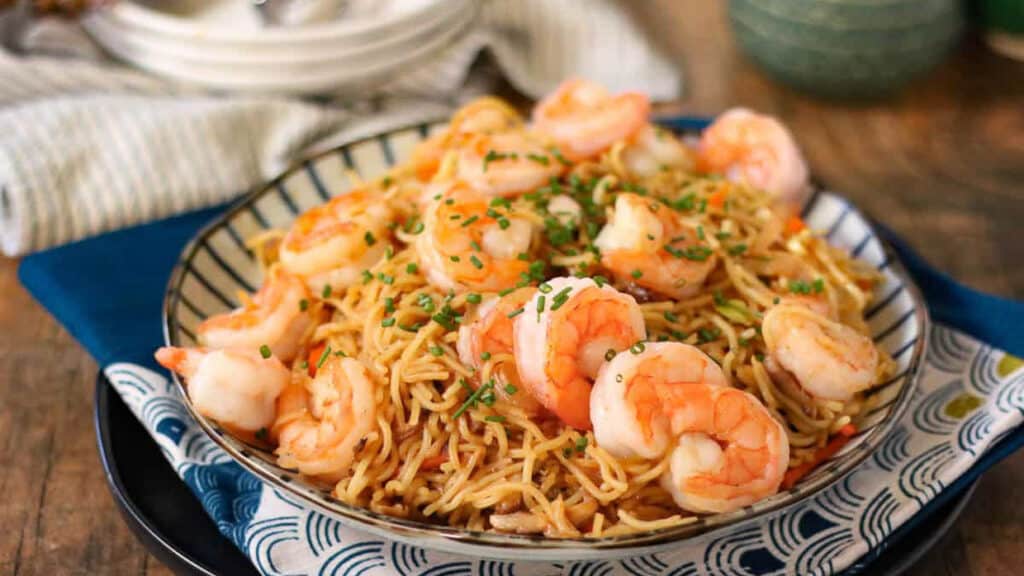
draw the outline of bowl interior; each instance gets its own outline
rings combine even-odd
[[[824,231],[830,242],[844,248],[881,271],[885,279],[866,315],[874,340],[893,357],[897,366],[896,375],[870,392],[871,406],[857,424],[859,432],[842,450],[791,489],[732,513],[704,516],[694,523],[662,530],[616,537],[571,540],[485,533],[394,518],[344,504],[331,496],[330,490],[277,465],[273,454],[229,436],[215,423],[195,413],[186,398],[185,405],[207,433],[235,459],[266,482],[297,497],[351,525],[390,538],[467,554],[509,557],[526,549],[538,559],[588,558],[622,556],[665,546],[671,542],[761,515],[807,498],[849,472],[875,448],[894,425],[908,403],[925,342],[927,314],[914,284],[865,219],[846,199],[828,192],[816,192],[804,210],[804,218],[812,228]],[[356,141],[300,163],[264,187],[259,188],[200,233],[184,251],[169,284],[165,304],[165,338],[170,345],[187,346],[196,345],[195,329],[204,318],[238,306],[237,292],[252,292],[262,283],[258,265],[245,246],[245,239],[271,228],[286,228],[300,213],[352,188],[347,170],[370,180],[409,156],[415,144],[444,126],[435,122]],[[700,123],[676,119],[671,125],[694,127]],[[181,381],[176,379],[181,395],[185,396]]]

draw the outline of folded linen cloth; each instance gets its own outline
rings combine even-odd
[[[677,96],[681,85],[678,70],[643,39],[643,33],[614,0],[491,0],[481,4],[478,20],[472,30],[415,70],[410,71],[382,88],[382,100],[356,107],[349,103],[317,104],[289,99],[216,95],[176,85],[107,61],[77,25],[51,20],[35,23],[7,22],[4,45],[14,45],[24,56],[0,52],[0,225],[0,248],[8,255],[18,255],[108,231],[220,203],[279,173],[299,152],[319,142],[347,140],[364,133],[438,116],[457,100],[487,89],[486,81],[467,89],[469,69],[481,51],[490,48],[500,69],[516,87],[536,98],[567,77],[581,74],[616,90],[637,89],[663,100]],[[8,10],[9,22],[19,15]]]
[[[164,282],[184,243],[220,209],[215,208],[105,235],[27,257],[20,270],[23,283],[98,360],[109,380],[157,442],[170,462],[221,529],[264,574],[360,573],[369,575],[400,574],[625,574],[653,576],[692,574],[829,574],[861,570],[898,535],[993,464],[1024,443],[1024,361],[971,336],[997,336],[1017,353],[1023,353],[1017,327],[1024,321],[1022,305],[976,293],[943,278],[894,236],[889,238],[924,289],[932,315],[950,326],[934,326],[929,336],[929,351],[913,400],[896,429],[870,458],[838,483],[802,503],[761,518],[683,542],[673,551],[623,560],[561,564],[467,558],[383,540],[348,527],[263,484],[231,460],[190,419],[172,383],[153,362],[151,352],[161,342],[160,317]],[[124,261],[134,262],[131,274],[124,274]]]

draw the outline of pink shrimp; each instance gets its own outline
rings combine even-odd
[[[559,176],[564,170],[564,166],[546,149],[537,141],[524,131],[509,131],[490,134],[476,135],[459,149],[458,162],[458,177],[478,191],[491,196],[512,196],[534,190],[546,184],[551,178]]]
[[[849,400],[855,394],[869,388],[876,382],[879,363],[879,353],[871,339],[852,328],[836,321],[820,312],[828,310],[820,305],[810,306],[807,302],[790,300],[773,307],[763,317],[761,328],[769,356],[765,366],[780,374],[772,376],[779,378],[792,377],[805,392],[817,398],[842,401]]]
[[[555,92],[542,100],[533,111],[533,129],[553,140],[568,159],[578,161],[598,156],[617,142],[628,139],[645,127],[650,109],[650,104],[646,95],[633,92],[613,95],[600,85],[579,79],[566,80]]]
[[[538,400],[565,423],[577,429],[590,429],[590,395],[593,379],[608,355],[627,348],[647,337],[641,310],[633,297],[619,292],[610,286],[599,286],[594,280],[566,277],[552,279],[542,285],[517,316],[513,329],[516,364],[520,379]]]
[[[460,328],[457,346],[460,359],[465,365],[480,369],[484,364],[484,357],[492,358],[496,363],[495,372],[503,382],[494,387],[498,396],[522,409],[529,416],[536,417],[544,412],[543,407],[522,384],[517,372],[513,355],[514,351],[514,320],[508,316],[525,305],[537,290],[533,287],[523,287],[499,298],[493,298],[480,305],[475,312],[476,319],[471,324],[465,324]],[[507,361],[501,356],[508,356]]]
[[[327,285],[336,290],[346,287],[358,281],[362,271],[371,267],[382,258],[390,242],[389,224],[393,215],[388,205],[373,192],[367,189],[357,189],[334,198],[327,203],[313,208],[299,216],[281,242],[279,256],[281,265],[291,273],[302,278],[315,294],[320,294]]]
[[[798,207],[804,201],[809,190],[809,175],[806,163],[791,133],[776,118],[758,114],[743,108],[734,108],[720,115],[703,133],[698,148],[698,168],[704,172],[721,174],[730,180],[744,183],[772,194],[779,203],[790,208]]]
[[[210,350],[202,348],[186,348],[162,347],[157,350],[155,357],[160,364],[184,377],[188,395],[193,407],[201,414],[216,421],[226,428],[236,431],[253,433],[271,426],[275,417],[275,402],[290,380],[290,372],[278,359],[272,356],[265,358],[254,351],[236,350]]]
[[[331,356],[317,371],[315,378],[308,382],[294,382],[281,393],[277,408],[278,415],[273,425],[272,433],[278,440],[278,462],[282,467],[296,469],[305,474],[335,481],[348,473],[360,440],[373,430],[376,424],[375,386],[366,369],[358,360]]]
[[[528,221],[509,214],[505,216],[494,216],[490,209],[489,197],[474,190],[463,182],[454,182],[424,213],[424,231],[417,236],[415,246],[428,280],[444,290],[459,289],[498,291],[515,286],[529,267],[529,262],[520,259],[519,254],[529,254],[533,239],[532,226]]]
[[[425,183],[435,176],[446,153],[462,146],[473,136],[513,130],[522,127],[523,121],[520,115],[504,101],[491,97],[485,97],[473,101],[459,109],[452,117],[447,129],[420,143],[413,151],[411,163],[417,177]]]
[[[601,263],[621,281],[643,287],[673,298],[685,298],[697,292],[717,263],[717,259],[706,244],[702,243],[695,228],[684,223],[679,215],[667,206],[634,193],[624,193],[617,196],[613,212],[607,223],[595,240],[595,244],[601,251]]]
[[[660,458],[669,455],[669,466],[660,481],[681,508],[700,513],[727,512],[755,502],[777,492],[788,466],[789,446],[785,430],[753,395],[728,386],[724,373],[713,360],[695,347],[677,342],[647,343],[642,351],[621,352],[601,368],[590,399],[595,437],[598,445],[617,457]]]
[[[253,352],[266,345],[276,357],[285,362],[292,360],[303,343],[303,339],[316,320],[312,312],[301,304],[309,299],[309,292],[301,281],[280,268],[272,268],[263,285],[246,306],[228,313],[212,316],[198,326],[197,333],[201,344],[213,348],[245,349]]]

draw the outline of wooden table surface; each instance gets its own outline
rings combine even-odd
[[[687,95],[670,109],[709,115],[733,105],[745,105],[780,116],[792,128],[818,178],[908,238],[930,261],[971,286],[1006,296],[1024,297],[1024,97],[1024,65],[994,55],[970,39],[941,68],[896,97],[881,102],[853,105],[823,102],[778,86],[756,70],[735,48],[721,2],[660,0],[634,4],[635,16],[687,74]],[[146,552],[124,525],[107,490],[91,424],[93,386],[97,365],[16,282],[16,260],[0,259],[0,544],[0,574],[40,575],[73,574],[165,574],[169,572]],[[1018,453],[986,474],[973,501],[953,531],[911,574],[1019,574],[1024,563],[1024,453]]]

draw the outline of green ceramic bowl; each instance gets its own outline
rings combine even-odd
[[[943,59],[960,38],[964,23],[962,0],[730,0],[730,17],[737,40],[750,57],[781,82],[801,90],[831,97],[866,98],[889,94],[931,69]]]

